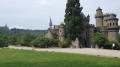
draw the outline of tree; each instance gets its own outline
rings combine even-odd
[[[83,17],[82,9],[84,8],[80,7],[80,5],[79,0],[68,0],[67,5],[66,3],[66,7],[65,14],[66,12],[64,21],[65,25],[65,37],[71,40],[76,40],[74,39],[79,38],[79,40],[82,39],[80,34],[84,31]]]
[[[93,43],[94,44],[100,46],[98,47],[103,47],[107,45],[108,43],[108,41],[106,37],[101,33],[97,33],[99,32],[95,33],[94,34],[91,39]]]

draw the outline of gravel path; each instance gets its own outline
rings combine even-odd
[[[110,50],[100,49],[86,48],[75,49],[71,48],[38,48],[24,47],[20,47],[10,46],[8,47],[12,49],[16,49],[29,50],[42,51],[56,52],[69,53],[81,54],[90,55],[98,56],[107,57],[111,57],[120,58],[120,51],[116,50]]]

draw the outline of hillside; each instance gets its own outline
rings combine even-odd
[[[19,35],[25,33],[31,33],[35,35],[43,35],[48,31],[46,30],[35,30],[25,29],[21,29],[15,28],[9,29],[9,27],[5,26],[2,27],[1,25],[0,30],[0,35]]]

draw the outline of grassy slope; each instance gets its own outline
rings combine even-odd
[[[52,53],[48,52],[42,52],[28,51],[20,50],[4,49],[0,49],[0,67],[120,67],[120,59],[106,58],[102,58],[98,57],[90,56],[75,54],[70,54],[58,53],[50,52]]]

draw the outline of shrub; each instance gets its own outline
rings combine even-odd
[[[58,41],[60,40],[56,39],[48,39],[48,47],[58,47]]]
[[[8,47],[8,38],[5,36],[0,36],[0,47]]]
[[[70,46],[71,42],[69,39],[65,39],[64,42],[59,42],[59,47],[64,48],[66,48]]]
[[[23,46],[31,46],[31,44],[30,44],[32,40],[33,40],[37,37],[36,36],[30,33],[24,33],[20,36],[22,37],[19,37],[19,41],[18,39],[20,45]]]
[[[35,47],[41,47],[41,48],[45,47],[45,46],[47,42],[47,40],[41,37],[37,37],[36,39],[31,42],[31,44]]]
[[[49,47],[57,47],[58,43],[58,40],[54,39],[50,39],[42,37],[37,37],[36,39],[31,42],[31,44],[35,47],[45,48],[46,46],[46,48]]]
[[[94,45],[98,44],[99,48],[106,46],[106,45],[108,41],[106,37],[101,33],[98,33],[98,32],[94,34],[91,39],[93,44],[96,44]]]
[[[116,44],[114,48],[112,49],[119,50],[120,50],[120,43],[114,43]]]
[[[110,42],[108,41],[104,46],[105,49],[109,49],[120,50],[120,43],[114,42]],[[112,44],[115,43],[115,47],[112,48]]]
[[[103,47],[105,49],[112,49],[112,43],[108,41],[107,41]]]

